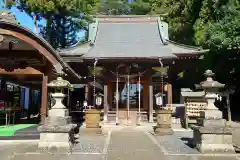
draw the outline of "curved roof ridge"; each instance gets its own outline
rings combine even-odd
[[[164,37],[164,31],[162,29],[163,27],[162,22],[159,16],[157,19],[157,21],[158,29],[160,37],[161,40],[164,45],[167,45],[169,43],[166,41],[166,37]]]
[[[6,21],[0,21],[0,24],[4,24],[8,25],[21,29],[32,36],[33,36],[33,39],[35,39],[44,45],[45,45],[44,48],[45,48],[52,53],[52,54],[59,62],[65,69],[69,69],[72,74],[78,78],[81,79],[81,76],[76,73],[63,59],[58,53],[58,51],[53,48],[46,40],[33,32],[29,29],[20,25],[21,24],[18,24]],[[12,29],[8,28],[6,29],[10,30]]]

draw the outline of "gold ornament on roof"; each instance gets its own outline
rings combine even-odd
[[[57,77],[57,79],[52,81],[48,84],[48,87],[57,88],[72,88],[72,86],[70,82],[66,80],[65,80],[61,77]]]

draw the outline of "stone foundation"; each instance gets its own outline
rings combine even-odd
[[[174,132],[171,126],[172,120],[171,122],[171,117],[172,111],[170,110],[158,110],[157,115],[157,124],[154,128],[154,134],[157,135],[172,135]]]
[[[74,129],[78,126],[75,124],[70,124],[63,126],[49,125],[43,125],[38,127],[38,129],[40,132],[40,140],[38,144],[38,148],[43,151],[64,151],[68,152],[72,150],[71,149],[73,145],[75,140],[74,137]]]
[[[38,144],[38,148],[42,151],[53,152],[71,152],[71,150],[73,146],[75,141],[74,132],[77,126],[76,124],[71,124],[72,121],[70,115],[69,117],[69,112],[61,102],[65,95],[61,93],[56,93],[52,94],[52,95],[54,99],[55,97],[56,103],[52,108],[52,109],[48,111],[48,117],[43,125],[38,127],[38,129],[40,133],[40,140]]]
[[[193,132],[193,136],[194,138],[193,143],[196,147],[201,153],[235,153],[234,146],[233,148],[232,131],[232,127],[228,126],[225,120],[221,118],[223,116],[222,115],[221,111],[217,110],[208,110],[200,114],[205,117],[207,118],[203,119],[203,118],[198,120],[198,125],[194,125],[192,126]]]
[[[161,136],[166,135],[170,135],[174,134],[174,132],[172,128],[167,128],[157,127],[157,125],[154,129],[154,135],[160,135]]]

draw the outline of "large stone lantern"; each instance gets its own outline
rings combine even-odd
[[[217,91],[218,93],[219,89],[224,87],[225,85],[213,80],[212,78],[214,74],[211,70],[207,70],[204,74],[206,76],[206,80],[200,83],[200,87],[205,90],[205,98],[207,102],[206,110],[200,112],[200,118],[198,121],[198,125],[194,125],[192,126],[193,130],[194,143],[199,151],[203,153],[233,153],[234,151],[233,145],[232,142],[232,132],[230,127],[226,125],[226,120],[222,119],[222,113],[214,104],[215,100],[218,96]]]
[[[70,88],[71,84],[67,81],[62,78],[63,77],[58,77],[57,80],[54,80],[49,83],[48,86],[49,87],[55,88],[55,93],[52,94],[53,99],[55,100],[55,104],[52,107],[48,112],[48,116],[44,124],[43,125],[38,127],[38,129],[40,132],[40,140],[38,146],[40,149],[45,150],[53,150],[53,149],[57,151],[59,150],[64,151],[70,151],[72,147],[74,138],[74,129],[78,126],[75,124],[71,124],[71,117],[69,116],[69,112],[62,102],[62,101],[65,96],[61,91],[65,88]]]

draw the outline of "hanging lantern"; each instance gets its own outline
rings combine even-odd
[[[156,103],[157,106],[163,106],[163,96],[165,96],[161,93],[159,93],[155,95]]]
[[[98,95],[97,93],[95,103],[97,106],[101,106],[102,104],[102,97],[99,93]]]
[[[163,104],[162,96],[158,96],[157,98],[156,96],[156,103],[159,107],[160,106]]]

